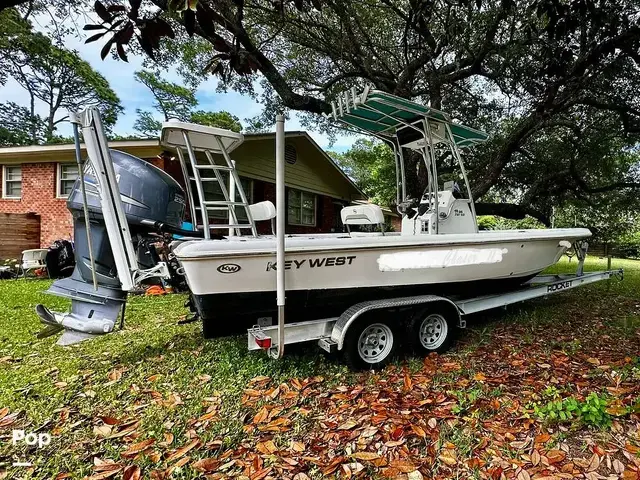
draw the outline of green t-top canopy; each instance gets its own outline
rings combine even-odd
[[[452,122],[446,113],[419,104],[394,95],[375,90],[365,89],[361,95],[356,95],[354,90],[347,92],[332,103],[333,109],[333,118],[359,130],[368,132],[381,137],[395,137],[398,130],[411,125],[423,130],[421,123],[424,117],[437,127],[443,124],[448,125],[456,145],[461,148],[485,141],[489,135],[481,131]],[[441,129],[443,135],[445,129]]]

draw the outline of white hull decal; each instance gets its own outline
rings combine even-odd
[[[395,271],[402,271],[410,269],[418,269],[441,268],[456,267],[472,265],[491,264],[502,262],[504,253],[505,254],[509,251],[505,248],[468,249],[453,249],[425,251],[417,251],[399,252],[380,255],[377,261],[380,271],[384,272]]]

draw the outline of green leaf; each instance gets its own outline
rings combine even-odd
[[[106,27],[102,25],[89,24],[85,24],[83,28],[83,30],[87,31],[92,30],[102,30],[106,29]]]
[[[111,23],[113,19],[113,17],[108,11],[106,7],[100,1],[96,0],[94,4],[94,8],[99,17],[106,23]]]
[[[107,32],[105,32],[107,31],[103,32],[93,35],[85,40],[85,44],[87,44],[98,40],[104,36]]]
[[[106,42],[102,49],[100,55],[101,55],[101,59],[104,60],[109,53],[110,50],[114,42],[114,38],[115,36],[116,35],[112,36],[110,40]]]

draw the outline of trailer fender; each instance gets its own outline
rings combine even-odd
[[[375,310],[386,309],[398,307],[413,306],[436,302],[444,302],[450,304],[458,314],[458,323],[461,324],[460,310],[456,304],[448,298],[434,295],[417,296],[367,301],[356,304],[347,309],[337,320],[332,329],[331,340],[337,344],[338,350],[342,350],[345,337],[348,329],[359,317],[368,312]]]

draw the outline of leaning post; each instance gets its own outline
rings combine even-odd
[[[276,118],[276,227],[276,266],[277,288],[278,332],[278,343],[276,352],[270,351],[273,358],[282,358],[284,351],[285,294],[285,184],[284,180],[285,172],[285,141],[284,116],[280,113]]]

